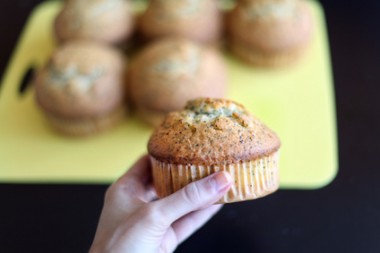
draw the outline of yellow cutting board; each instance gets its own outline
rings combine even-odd
[[[38,6],[32,14],[25,28],[5,74],[0,91],[0,182],[45,183],[108,183],[116,179],[127,170],[139,156],[146,152],[146,145],[152,129],[134,117],[127,118],[121,125],[106,133],[85,139],[70,138],[58,134],[52,130],[34,103],[33,87],[22,96],[18,94],[19,85],[27,69],[32,65],[39,67],[45,62],[55,47],[52,32],[52,20],[61,6],[60,1],[47,1]],[[229,92],[228,97],[243,104],[253,113],[278,133],[282,141],[280,168],[281,188],[319,188],[331,182],[337,173],[337,143],[334,93],[326,28],[322,8],[317,2],[310,1],[315,21],[315,34],[309,53],[296,65],[280,69],[264,69],[248,67],[232,56],[226,54],[225,58],[228,65],[229,79]]]

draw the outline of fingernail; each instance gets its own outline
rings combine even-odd
[[[226,172],[222,171],[222,172],[215,173],[211,180],[217,191],[220,191],[224,189],[228,186],[230,185],[232,180],[230,175]]]

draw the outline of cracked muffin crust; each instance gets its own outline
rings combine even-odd
[[[194,0],[190,1],[184,0],[151,0],[147,9],[142,15],[139,24],[139,30],[144,37],[151,40],[166,36],[180,36],[200,43],[211,44],[215,43],[220,39],[222,31],[222,16],[216,0]]]
[[[122,56],[114,49],[95,43],[80,41],[68,43],[55,51],[50,59],[43,69],[39,72],[36,81],[36,100],[38,104],[48,117],[51,123],[59,130],[70,134],[79,135],[88,134],[102,130],[111,126],[118,122],[122,117],[124,113],[124,62]]]
[[[130,99],[137,111],[137,114],[145,121],[155,126],[159,124],[166,113],[183,108],[187,101],[201,96],[214,97],[224,97],[226,86],[226,69],[221,55],[215,50],[201,46],[188,40],[180,38],[166,38],[152,44],[139,54],[132,63],[128,73],[129,81],[129,89]]]
[[[169,113],[161,125],[153,133],[148,144],[148,150],[152,161],[155,186],[160,197],[168,195],[191,182],[209,175],[219,170],[227,170],[235,180],[235,184],[221,202],[225,203],[261,197],[273,192],[277,189],[279,184],[278,171],[278,153],[280,146],[280,141],[277,135],[260,121],[254,117],[241,105],[230,100],[220,99],[200,98],[189,102],[183,110]]]
[[[134,26],[134,19],[132,13],[132,7],[128,1],[124,0],[67,0],[65,4],[55,20],[54,27],[55,34],[59,42],[66,42],[71,40],[84,39],[115,45],[119,45],[127,40],[132,34]]]
[[[229,45],[233,53],[243,60],[253,65],[270,66],[282,66],[293,62],[301,57],[308,46],[312,36],[313,30],[312,18],[310,10],[307,4],[304,0],[245,0],[239,2],[227,17],[227,24]]]

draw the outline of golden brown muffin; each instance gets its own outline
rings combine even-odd
[[[191,1],[185,0],[151,0],[148,7],[141,17],[139,23],[139,29],[142,36],[150,40],[167,36],[176,36],[183,37],[202,43],[213,44],[219,41],[222,30],[222,16],[216,0],[195,0]]]
[[[130,98],[138,114],[142,119],[151,124],[156,126],[161,122],[165,114],[171,111],[183,108],[187,101],[201,96],[214,97],[223,97],[226,89],[226,71],[223,60],[218,52],[209,48],[202,47],[195,43],[181,38],[166,38],[152,44],[139,54],[132,63],[129,73],[129,90]]]
[[[54,127],[62,132],[73,135],[86,135],[101,131],[110,128],[121,120],[124,115],[125,108],[124,101],[125,88],[124,79],[124,64],[123,59],[119,52],[104,45],[88,42],[80,41],[68,43],[55,51],[47,64],[39,73],[36,80],[36,100],[50,122]]]
[[[243,60],[253,65],[266,66],[282,66],[294,62],[301,57],[308,46],[312,36],[313,30],[312,17],[308,6],[306,2],[302,0],[241,0],[228,16],[228,30],[229,46],[233,53]]]
[[[234,183],[228,193],[219,202],[224,203],[240,201],[262,197],[275,191],[279,186],[278,159],[279,155],[280,141],[276,134],[251,114],[241,105],[229,100],[219,99],[201,98],[189,102],[183,110],[170,113],[152,135],[148,144],[148,151],[151,157],[154,184],[159,197],[164,197],[180,189],[189,183],[200,179],[218,171],[228,171],[233,178]]]
[[[75,39],[96,41],[109,44],[121,44],[132,34],[134,22],[129,1],[123,0],[68,0],[56,18],[54,25],[54,30],[58,41],[63,42]]]

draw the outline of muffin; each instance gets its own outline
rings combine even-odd
[[[234,182],[231,188],[218,203],[226,203],[259,198],[267,195],[277,190],[279,186],[279,176],[278,165],[280,141],[276,134],[248,112],[243,106],[230,100],[204,98],[200,98],[188,102],[185,109],[168,114],[163,122],[153,133],[148,144],[148,151],[151,158],[154,184],[159,197],[164,197],[173,193],[188,184],[218,171],[227,171],[232,177]]]
[[[229,14],[227,19],[229,47],[234,54],[249,64],[261,66],[283,66],[292,63],[301,58],[309,44],[313,33],[313,28],[311,12],[306,2],[302,0],[241,0]]]
[[[162,120],[166,113],[183,108],[187,101],[201,96],[208,97],[224,97],[226,86],[226,71],[223,59],[218,51],[209,48],[203,47],[191,41],[181,38],[168,38],[158,41],[146,48],[132,61],[128,76],[129,92],[131,102],[136,111],[138,116],[151,125],[157,126]]]
[[[187,38],[195,41],[201,43],[213,44],[219,41],[222,30],[222,16],[216,0],[195,0],[191,1],[185,0],[151,0],[146,10],[141,16],[139,22],[139,31],[143,38],[150,40],[166,36],[178,36]]]
[[[124,72],[124,64],[123,59],[119,52],[104,45],[91,42],[78,41],[68,43],[55,51],[49,61],[37,75],[35,88],[36,100],[38,104],[45,114],[50,123],[58,130],[64,133],[72,135],[86,135],[105,130],[113,126],[123,118],[125,110],[124,99],[125,95]]]
[[[132,34],[134,23],[129,1],[123,0],[68,0],[56,18],[54,25],[54,32],[59,42],[64,42],[75,39],[96,41],[109,44],[119,45],[126,41],[130,36]]]

